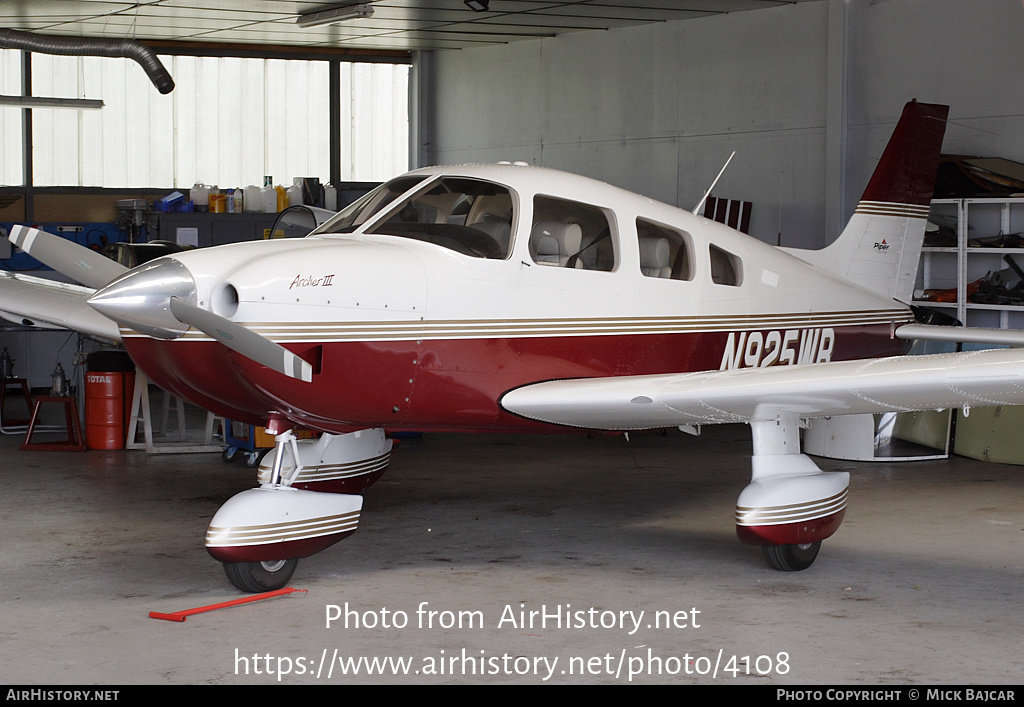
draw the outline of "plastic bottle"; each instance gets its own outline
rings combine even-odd
[[[210,187],[208,199],[210,213],[225,213],[225,194],[221,192],[218,186],[215,185]]]
[[[338,193],[336,188],[333,184],[329,183],[324,187],[324,208],[333,211],[337,211],[337,199]]]
[[[302,205],[304,202],[303,197],[302,178],[293,178],[293,185],[287,189],[286,193],[287,197],[288,206]]]
[[[286,188],[280,184],[274,187],[277,193],[277,206],[276,210],[279,212],[288,207],[288,197]]]
[[[264,176],[264,185],[261,190],[261,195],[262,209],[264,213],[275,213],[278,211],[277,206],[277,193],[273,185],[273,180],[272,176]]]
[[[209,188],[201,183],[196,183],[190,191],[190,199],[193,204],[193,210],[196,212],[206,212],[210,209],[208,208],[209,192]]]
[[[255,185],[249,185],[244,188],[244,212],[258,212],[262,210],[262,202],[260,188]]]

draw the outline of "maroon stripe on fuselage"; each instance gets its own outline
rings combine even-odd
[[[330,432],[343,432],[379,426],[394,430],[535,431],[562,429],[513,416],[498,407],[499,396],[513,388],[544,380],[720,370],[729,332],[690,333],[621,335],[342,342],[283,344],[297,353],[321,346],[319,371],[310,384],[285,377],[228,350],[216,342],[187,340],[165,341],[142,337],[125,337],[125,344],[136,363],[163,389],[215,412],[249,424],[265,425],[268,414],[277,412],[305,427]],[[830,358],[834,361],[903,354],[910,344],[892,337],[890,324],[834,327],[835,339]]]

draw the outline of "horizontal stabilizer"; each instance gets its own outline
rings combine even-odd
[[[908,340],[917,340],[940,341],[956,343],[970,343],[1024,347],[1024,331],[1019,330],[916,324],[907,324],[898,328],[895,332],[896,337]]]

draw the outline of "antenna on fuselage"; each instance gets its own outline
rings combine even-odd
[[[703,206],[706,200],[723,174],[736,153],[734,150],[708,189],[704,193],[702,197],[691,213],[695,215],[698,213]]]

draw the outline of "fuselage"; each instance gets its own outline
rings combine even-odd
[[[236,244],[166,256],[184,264],[195,283],[195,305],[237,322],[294,352],[314,366],[311,384],[261,366],[194,329],[173,340],[156,339],[122,327],[123,341],[137,364],[161,387],[217,413],[257,425],[277,416],[309,428],[338,433],[370,427],[424,430],[555,430],[501,410],[500,395],[518,386],[553,379],[717,370],[721,368],[803,364],[905,353],[905,343],[891,335],[895,327],[914,318],[907,308],[715,222],[596,181],[551,170],[510,165],[429,168],[403,176],[305,238]]]

